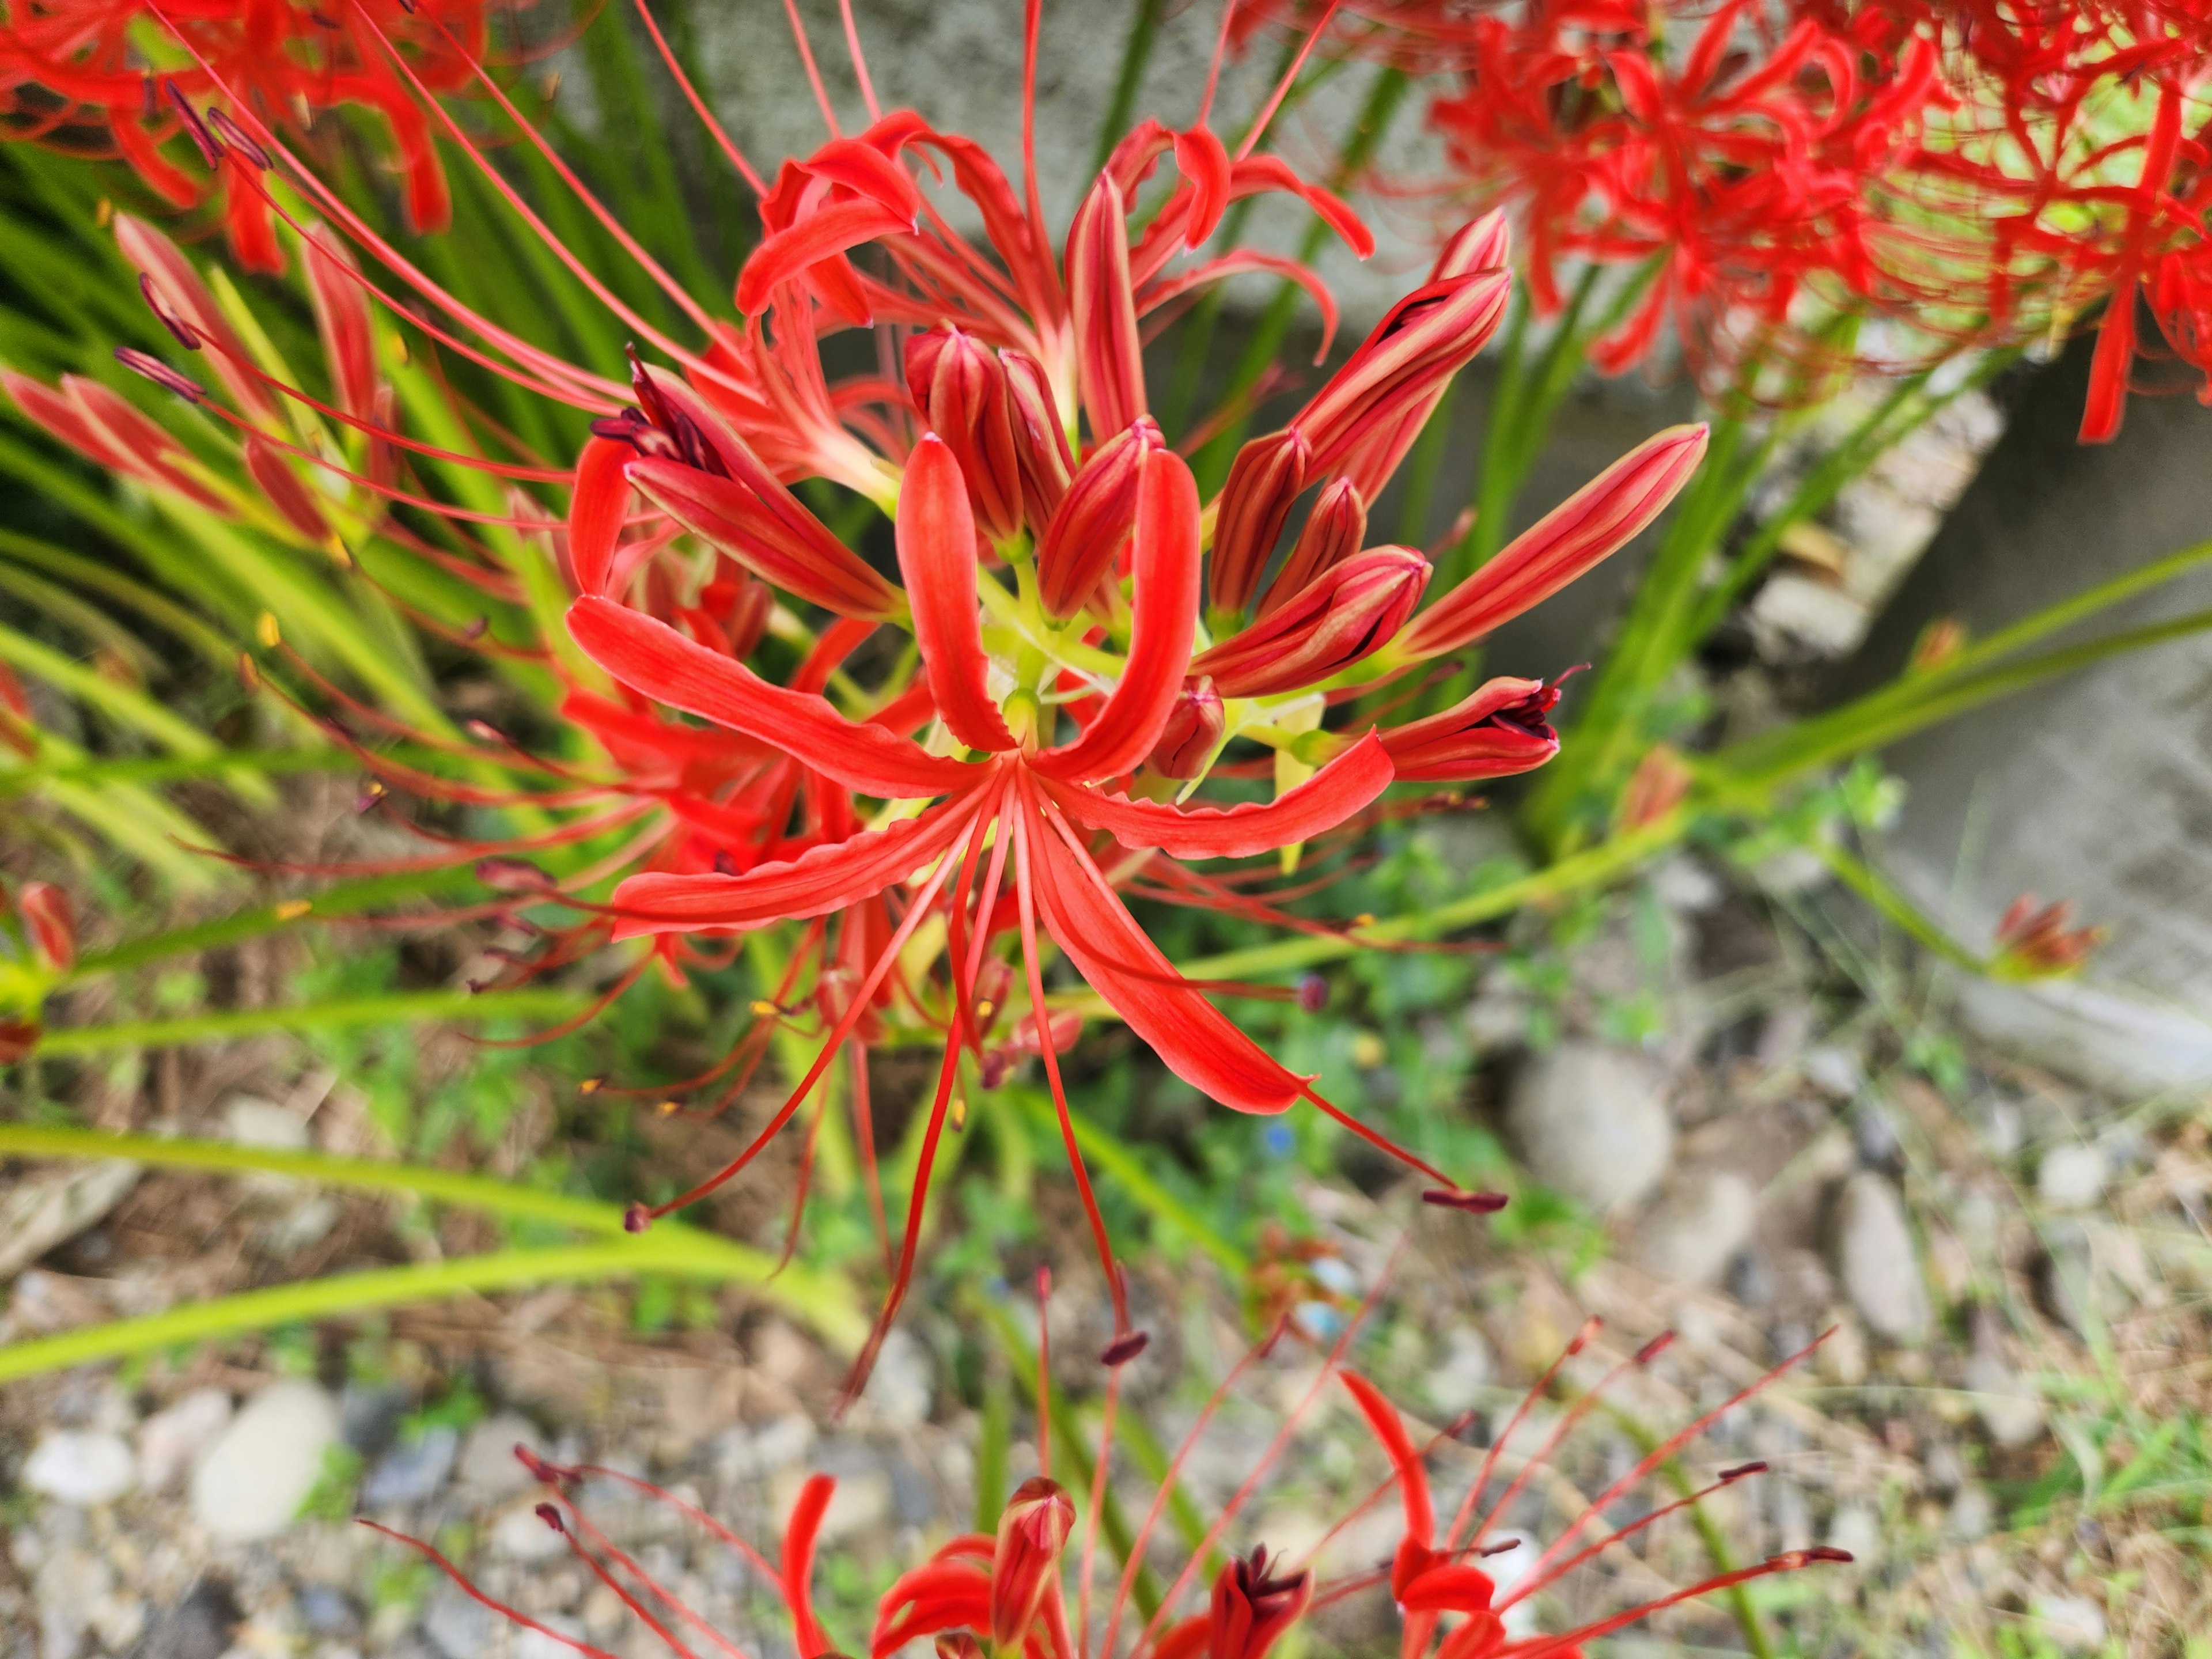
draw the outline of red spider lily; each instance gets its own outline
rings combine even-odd
[[[444,92],[465,87],[488,36],[485,0],[377,0],[326,9],[295,0],[11,0],[0,23],[0,112],[11,118],[5,137],[69,139],[81,128],[98,128],[148,186],[176,208],[190,208],[202,198],[204,187],[167,152],[185,137],[215,173],[232,249],[248,269],[280,272],[284,264],[271,213],[245,175],[268,165],[268,157],[234,113],[249,100],[254,111],[278,111],[304,135],[319,113],[352,106],[372,112],[388,131],[404,179],[408,215],[418,230],[442,229],[451,215],[448,189],[422,112],[358,17],[374,18],[374,30],[401,45],[424,84]],[[144,46],[172,31],[183,46],[148,62]],[[217,91],[234,112],[197,106]]]
[[[1357,1312],[1234,1493],[1223,1502],[1158,1607],[1126,1648],[1119,1639],[1137,1583],[1183,1466],[1226,1400],[1277,1339],[1239,1361],[1201,1410],[1130,1541],[1098,1626],[1091,1619],[1099,1507],[1114,1432],[1113,1382],[1089,1489],[1090,1517],[1076,1549],[1076,1498],[1047,1474],[1025,1481],[1004,1507],[995,1532],[958,1535],[893,1583],[877,1601],[863,1652],[881,1659],[928,1638],[944,1659],[981,1659],[987,1653],[1053,1659],[1125,1654],[1139,1659],[1262,1659],[1309,1611],[1389,1585],[1407,1659],[1559,1659],[1656,1613],[1754,1579],[1851,1559],[1835,1548],[1796,1550],[1633,1604],[1555,1634],[1533,1632],[1524,1603],[1609,1553],[1625,1552],[1702,1499],[1764,1472],[1763,1462],[1729,1468],[1686,1497],[1646,1507],[1638,1488],[1728,1413],[1787,1370],[1793,1359],[1668,1437],[1606,1488],[1504,1589],[1478,1562],[1536,1546],[1488,1535],[1619,1377],[1649,1364],[1668,1340],[1650,1343],[1567,1406],[1518,1472],[1493,1494],[1500,1454],[1595,1334],[1594,1321],[1494,1433],[1463,1504],[1440,1528],[1424,1464],[1456,1440],[1467,1420],[1419,1441],[1381,1390],[1342,1363],[1364,1308]],[[738,1551],[786,1606],[798,1652],[817,1657],[841,1650],[814,1606],[811,1586],[818,1532],[836,1483],[816,1474],[800,1490],[774,1561],[693,1504],[614,1470],[551,1464],[518,1447],[517,1455],[548,1489],[538,1512],[574,1556],[654,1636],[678,1655],[735,1647],[592,1522],[577,1501],[586,1480],[609,1480],[657,1499],[687,1523]],[[1392,1470],[1304,1559],[1293,1560],[1258,1545],[1220,1565],[1200,1607],[1185,1611],[1204,1563],[1221,1548],[1333,1376],[1343,1382]],[[1405,1532],[1387,1566],[1325,1579],[1314,1559],[1344,1528],[1395,1489],[1405,1511]],[[528,1618],[473,1585],[457,1565],[431,1547],[364,1522],[429,1559],[477,1601],[574,1652],[605,1659],[608,1651]],[[1608,1512],[1633,1500],[1643,1512],[1624,1523]],[[1040,1401],[1039,1457],[1051,1457]]]
[[[1273,854],[1354,830],[1395,779],[1391,731],[1321,729],[1339,695],[1468,643],[1610,554],[1656,515],[1703,453],[1702,428],[1664,434],[1422,612],[1426,563],[1407,549],[1363,549],[1365,512],[1459,370],[1498,327],[1508,289],[1503,220],[1480,220],[1448,243],[1426,283],[1388,314],[1270,444],[1293,459],[1261,478],[1252,466],[1209,504],[1150,418],[1138,342],[1146,319],[1237,270],[1283,270],[1328,302],[1310,274],[1257,252],[1198,255],[1230,202],[1267,191],[1294,195],[1363,253],[1372,240],[1349,208],[1273,157],[1229,153],[1203,119],[1182,132],[1147,121],[1116,147],[1056,252],[1030,178],[1019,191],[976,144],[897,111],[829,142],[762,180],[721,134],[725,151],[761,189],[764,235],[737,276],[738,324],[713,315],[658,269],[485,76],[483,88],[701,332],[690,347],[630,309],[488,169],[532,234],[673,369],[632,358],[627,386],[538,349],[441,289],[377,236],[264,125],[237,118],[326,221],[447,321],[422,320],[433,340],[592,418],[566,504],[572,642],[631,697],[713,723],[660,728],[757,759],[764,794],[665,797],[702,823],[747,820],[756,842],[647,863],[594,916],[611,936],[720,951],[752,929],[796,924],[823,1020],[820,1054],[750,1146],[712,1182],[632,1218],[641,1226],[741,1170],[793,1116],[841,1051],[869,1042],[890,1012],[944,1045],[878,1340],[911,1283],[932,1168],[969,1089],[1029,1051],[1041,1060],[1116,1308],[1115,1360],[1139,1350],[1077,1143],[1057,1060],[1072,1024],[1045,991],[1047,940],[1175,1073],[1232,1109],[1273,1114],[1304,1100],[1382,1146],[1389,1143],[1277,1063],[1209,999],[1175,969],[1123,905],[1124,888],[1307,928],[1245,879],[1184,869],[1183,861]],[[1420,780],[1462,782],[1526,769],[1549,756],[1548,690],[1520,681],[1400,740]],[[778,591],[792,629],[830,612],[800,675],[771,680],[684,605],[702,545]],[[813,478],[854,491],[893,513],[899,583],[843,543],[791,486]],[[243,404],[242,354],[158,270],[149,296]],[[1223,806],[1183,804],[1232,744],[1273,750],[1275,798]],[[833,380],[821,351],[825,334],[866,326],[902,374]],[[878,627],[911,633],[910,665],[869,686],[830,680]],[[1320,493],[1259,620],[1240,628],[1303,489]],[[954,231],[935,204],[934,187],[958,191],[982,221],[980,240]],[[802,837],[783,834],[796,788],[813,814]],[[403,51],[382,41],[391,68],[427,98]],[[428,100],[425,112],[474,155],[470,136]],[[353,264],[331,261],[333,280],[370,284]]]

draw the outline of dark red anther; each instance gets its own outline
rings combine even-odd
[[[1100,1363],[1110,1368],[1117,1367],[1134,1358],[1146,1348],[1150,1340],[1148,1333],[1139,1330],[1131,1330],[1115,1337],[1100,1354]]]
[[[1674,1342],[1677,1334],[1671,1330],[1662,1332],[1639,1348],[1632,1358],[1637,1365],[1647,1365]]]
[[[1431,1188],[1422,1194],[1423,1202],[1434,1206],[1477,1214],[1495,1213],[1505,1208],[1510,1200],[1506,1194],[1485,1191],[1462,1191]]]
[[[540,868],[524,860],[508,858],[493,857],[480,860],[475,867],[476,878],[497,890],[510,892],[544,891],[554,887],[554,878]]]
[[[713,859],[713,867],[716,873],[733,877],[740,873],[738,863],[727,849],[717,849]]]
[[[167,99],[178,112],[187,133],[199,150],[206,165],[212,169],[218,165],[224,153],[222,146],[173,79],[167,79],[162,83]]]
[[[634,1202],[625,1211],[623,1218],[624,1231],[633,1234],[643,1234],[651,1224],[652,1215],[648,1207],[641,1202]]]
[[[224,144],[258,170],[266,172],[271,169],[272,162],[269,154],[244,131],[234,120],[222,110],[210,108],[205,118]]]
[[[113,357],[122,366],[196,405],[204,400],[205,393],[200,386],[161,361],[133,348],[119,347],[114,349]]]
[[[1321,974],[1310,972],[1300,976],[1297,987],[1297,1002],[1301,1010],[1309,1014],[1318,1014],[1325,1009],[1329,1000],[1330,990],[1328,980]]]
[[[1757,1460],[1723,1470],[1717,1478],[1721,1483],[1729,1483],[1756,1474],[1766,1472],[1770,1466],[1765,1461]]]
[[[1517,1538],[1511,1538],[1479,1548],[1475,1553],[1480,1559],[1509,1553],[1519,1547],[1522,1540]]]
[[[202,348],[203,341],[198,333],[167,307],[161,300],[150,273],[141,272],[139,282],[140,290],[149,309],[185,349],[197,351]]]
[[[549,1501],[535,1505],[534,1514],[556,1533],[565,1533],[565,1525],[556,1506]]]

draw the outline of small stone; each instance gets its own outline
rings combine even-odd
[[[879,1468],[863,1469],[840,1479],[822,1517],[818,1539],[824,1544],[844,1540],[878,1525],[891,1515],[894,1495],[890,1476]],[[794,1478],[788,1480],[789,1498],[778,1506],[787,1511],[802,1485]]]
[[[1701,1286],[1717,1280],[1751,1233],[1756,1210],[1756,1194],[1750,1182],[1734,1172],[1705,1169],[1682,1171],[1672,1179],[1639,1223],[1632,1247],[1632,1258],[1655,1277],[1681,1285]]]
[[[1651,869],[1645,880],[1655,898],[1663,908],[1679,914],[1696,914],[1711,908],[1720,902],[1724,893],[1720,882],[1705,866],[1688,854],[1676,854]]]
[[[1757,1249],[1747,1246],[1738,1249],[1729,1258],[1722,1283],[1729,1295],[1745,1307],[1762,1310],[1771,1308],[1777,1301],[1778,1287],[1777,1273],[1765,1255]]]
[[[1447,1338],[1442,1357],[1425,1378],[1424,1389],[1432,1408],[1447,1417],[1455,1417],[1480,1405],[1492,1370],[1492,1360],[1489,1345],[1480,1331],[1472,1326],[1455,1327]]]
[[[518,1632],[513,1650],[514,1659],[574,1659],[575,1648],[538,1630],[524,1630]],[[572,1643],[586,1637],[586,1629],[580,1620],[554,1613],[535,1615],[541,1625]]]
[[[133,1488],[137,1480],[137,1465],[128,1444],[118,1434],[64,1430],[47,1433],[38,1443],[23,1467],[21,1479],[24,1487],[61,1503],[83,1508],[112,1502]]]
[[[429,1425],[417,1436],[402,1437],[401,1442],[375,1464],[360,1489],[360,1502],[364,1508],[374,1510],[419,1503],[433,1496],[441,1488],[453,1468],[460,1443],[460,1432],[455,1426],[441,1424]]]
[[[1799,1060],[1799,1070],[1808,1084],[1829,1098],[1844,1102],[1855,1098],[1867,1085],[1864,1071],[1857,1055],[1851,1049],[1834,1045],[1821,1045],[1807,1049]]]
[[[106,1160],[58,1166],[19,1176],[0,1196],[0,1282],[9,1279],[49,1251],[78,1236],[103,1218],[137,1184],[141,1166],[127,1160]]]
[[[142,1485],[149,1492],[164,1492],[186,1474],[230,1420],[233,1407],[227,1392],[213,1387],[193,1389],[146,1420],[138,1433],[137,1454]]]
[[[1826,1337],[1815,1354],[1815,1363],[1823,1377],[1839,1387],[1856,1388],[1865,1382],[1869,1371],[1869,1357],[1865,1333],[1856,1318],[1845,1314],[1832,1318]]]
[[[2008,1364],[1994,1346],[1979,1346],[1963,1368],[1962,1381],[1972,1395],[1974,1407],[1994,1443],[2002,1447],[2014,1449],[2032,1443],[2042,1437],[2045,1419],[2043,1404],[2030,1385]]]
[[[1643,1062],[1634,1054],[1587,1042],[1570,1042],[1530,1060],[1512,1081],[1507,1119],[1530,1171],[1537,1179],[1601,1212],[1625,1206],[1650,1191],[1666,1174],[1674,1146],[1674,1123]]]
[[[586,1597],[580,1613],[586,1632],[595,1641],[605,1642],[623,1629],[628,1616],[627,1610],[620,1597],[607,1585],[602,1583],[596,1586]]]
[[[138,1651],[143,1659],[219,1659],[228,1651],[244,1617],[230,1585],[221,1578],[204,1577],[195,1582],[185,1594],[155,1619]]]
[[[2042,1203],[2051,1209],[2074,1211],[2089,1208],[2100,1200],[2108,1171],[2104,1153],[2096,1145],[2077,1143],[2055,1146],[2043,1155],[2037,1170],[2037,1193]]]
[[[1861,1504],[1839,1504],[1830,1519],[1826,1540],[1828,1546],[1847,1551],[1856,1562],[1863,1565],[1872,1565],[1880,1558],[1883,1531],[1880,1516],[1873,1507]]]
[[[342,1442],[338,1403],[323,1389],[308,1380],[286,1379],[266,1387],[234,1419],[210,1449],[192,1476],[191,1499],[194,1518],[216,1537],[229,1541],[247,1541],[275,1536],[290,1523],[321,1476],[326,1454]]]
[[[58,1548],[40,1565],[31,1585],[40,1616],[41,1648],[49,1659],[74,1659],[88,1629],[93,1608],[114,1590],[114,1572],[107,1562],[82,1548]]]
[[[402,1423],[411,1408],[414,1397],[410,1390],[391,1384],[368,1384],[349,1381],[340,1393],[341,1431],[346,1444],[366,1459],[375,1457],[392,1445]]]
[[[2030,1612],[2043,1634],[2065,1651],[2088,1652],[2102,1648],[2107,1634],[2107,1620],[2100,1605],[2084,1595],[2040,1595],[2031,1603]]]
[[[537,1512],[536,1499],[525,1499],[503,1512],[490,1528],[489,1540],[494,1552],[507,1559],[522,1561],[548,1561],[567,1553],[568,1547],[561,1533],[547,1524]]]
[[[862,1400],[892,1425],[915,1427],[927,1421],[933,1404],[931,1358],[921,1342],[902,1327],[895,1327],[884,1340],[874,1369],[862,1393]]]
[[[541,1457],[548,1454],[548,1444],[535,1424],[517,1412],[501,1411],[481,1420],[469,1431],[459,1457],[457,1480],[478,1500],[494,1499],[531,1488],[537,1483],[514,1451],[519,1443]]]
[[[1850,1113],[1850,1125],[1855,1151],[1860,1165],[1872,1169],[1891,1169],[1898,1163],[1901,1152],[1901,1142],[1893,1117],[1882,1103],[1871,1097],[1862,1097]]]
[[[326,1638],[346,1638],[357,1634],[362,1626],[358,1609],[346,1594],[331,1585],[311,1583],[301,1586],[297,1601],[302,1621],[309,1633]]]
[[[480,1659],[490,1646],[495,1633],[495,1614],[449,1581],[443,1581],[433,1593],[421,1620],[424,1634],[444,1659]]]
[[[240,1094],[227,1100],[221,1109],[225,1136],[232,1142],[240,1146],[274,1150],[304,1151],[309,1145],[308,1123],[299,1114],[274,1103],[252,1096]]]
[[[1975,1542],[1990,1534],[1996,1522],[1996,1506],[1986,1488],[1971,1483],[1961,1487],[1952,1501],[1944,1522],[1949,1535],[1961,1542]]]
[[[1838,1279],[1869,1327],[1877,1334],[1897,1343],[1915,1343],[1925,1338],[1931,1320],[1928,1300],[1905,1210],[1894,1188],[1880,1175],[1862,1171],[1845,1182],[1837,1204],[1833,1229],[1832,1252]]]

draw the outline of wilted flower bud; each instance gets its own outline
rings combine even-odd
[[[1559,750],[1559,740],[1547,717],[1561,696],[1558,683],[1503,677],[1492,679],[1451,708],[1400,727],[1382,729],[1380,736],[1400,781],[1472,781],[1519,774],[1545,763]]]
[[[2064,899],[2044,907],[2033,893],[2022,895],[2009,906],[1994,929],[1996,949],[1991,971],[1997,978],[2033,979],[2064,975],[2078,971],[2105,935],[2102,927],[2072,927],[2073,903]]]
[[[1296,428],[1248,441],[1237,454],[1219,497],[1209,574],[1208,605],[1214,611],[1240,615],[1248,606],[1295,500],[1305,483],[1311,452],[1306,437]]]
[[[1198,776],[1220,740],[1225,724],[1222,699],[1211,679],[1199,677],[1185,683],[1150,757],[1150,765],[1164,777],[1187,779]]]
[[[908,392],[930,430],[945,441],[959,464],[979,529],[994,542],[1005,541],[1021,529],[1024,495],[1006,374],[996,354],[959,329],[949,329],[917,333],[907,342],[905,363]]]
[[[1248,1558],[1233,1559],[1216,1578],[1209,1615],[1207,1659],[1261,1659],[1278,1638],[1302,1615],[1312,1599],[1312,1573],[1304,1571],[1279,1577],[1269,1577],[1267,1551],[1261,1546]]]
[[[641,457],[627,464],[624,475],[647,499],[690,532],[778,588],[841,615],[867,619],[887,619],[903,610],[903,596],[794,501],[782,502],[785,512],[772,512],[748,486],[669,458]]]
[[[1133,532],[1139,481],[1146,453],[1166,447],[1158,424],[1147,418],[1138,421],[1095,451],[1073,479],[1045,530],[1036,556],[1041,599],[1048,611],[1056,617],[1070,616],[1081,608],[1118,562]]]
[[[1415,608],[1431,574],[1428,561],[1411,549],[1387,545],[1369,550],[1328,571],[1272,614],[1192,659],[1191,674],[1211,675],[1223,696],[1267,696],[1319,684],[1366,656],[1393,637]]]
[[[994,1646],[1005,1650],[1024,1637],[1049,1586],[1073,1525],[1075,1509],[1061,1486],[1048,1479],[1033,1478],[1024,1482],[1011,1497],[1000,1519],[991,1574],[990,1607],[991,1639]]]
[[[1626,832],[1644,828],[1670,812],[1686,795],[1693,779],[1680,754],[1672,744],[1661,743],[1648,750],[1625,786],[1617,808],[1619,828]]]
[[[1024,513],[1033,532],[1048,523],[1067,490],[1074,468],[1054,396],[1043,368],[1034,358],[1018,351],[1003,350],[999,356],[1006,374],[1015,448],[1020,471]]]
[[[1304,589],[1316,576],[1361,551],[1367,526],[1367,511],[1358,491],[1349,478],[1338,478],[1324,489],[1318,496],[1283,568],[1260,602],[1259,615],[1263,618]]]
[[[41,966],[53,973],[65,972],[75,963],[76,949],[76,933],[71,906],[64,891],[47,883],[33,880],[24,884],[18,893],[15,907],[24,926],[33,953]]]
[[[1502,320],[1511,290],[1512,276],[1504,270],[1478,270],[1428,283],[1396,304],[1293,422],[1312,444],[1312,473],[1341,472],[1354,480],[1364,498],[1372,498],[1395,470],[1449,380],[1479,352]]]

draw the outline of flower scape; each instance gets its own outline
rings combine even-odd
[[[1348,204],[1258,145],[1290,76],[1232,151],[1202,109],[1186,128],[1144,121],[1119,143],[1055,241],[1026,161],[1015,180],[974,142],[895,110],[846,135],[823,98],[829,141],[763,175],[717,127],[713,137],[758,196],[762,230],[720,315],[665,272],[528,123],[465,37],[433,11],[407,12],[692,325],[679,338],[629,307],[502,177],[378,9],[347,1],[340,21],[546,249],[635,336],[627,366],[569,362],[441,287],[290,147],[219,56],[176,36],[226,119],[206,125],[210,159],[301,251],[329,371],[319,393],[258,349],[167,236],[125,215],[116,234],[182,356],[118,356],[235,435],[235,463],[221,469],[90,381],[8,388],[50,432],[141,483],[334,554],[382,535],[538,618],[534,641],[462,629],[453,641],[557,674],[572,750],[531,755],[490,727],[402,721],[350,697],[268,625],[264,661],[371,769],[372,790],[535,815],[542,827],[504,841],[450,841],[383,872],[472,866],[492,895],[473,914],[543,916],[513,975],[532,977],[611,945],[634,951],[596,1008],[647,971],[727,963],[748,933],[794,924],[799,941],[750,1033],[694,1089],[743,1087],[778,1028],[811,1033],[816,1056],[747,1147],[708,1182],[630,1214],[637,1230],[740,1174],[847,1056],[866,1148],[866,1051],[890,1034],[925,1034],[940,1050],[902,1222],[878,1212],[890,1285],[855,1389],[912,1283],[940,1138],[1018,1063],[1040,1060],[1115,1312],[1109,1365],[1142,1350],[1080,1151],[1059,1062],[1083,1024],[1061,963],[1188,1084],[1231,1111],[1317,1110],[1422,1172],[1437,1205],[1494,1209],[1275,1060],[1215,1004],[1217,995],[1304,996],[1309,988],[1190,981],[1127,908],[1130,896],[1358,937],[1284,908],[1327,879],[1296,874],[1384,816],[1460,807],[1464,787],[1536,769],[1555,754],[1559,680],[1500,676],[1435,708],[1464,650],[1612,555],[1653,520],[1699,464],[1705,429],[1676,427],[1641,443],[1449,590],[1432,594],[1424,550],[1369,542],[1366,514],[1455,376],[1500,326],[1512,284],[1504,215],[1472,221],[1285,423],[1246,441],[1211,500],[1148,411],[1146,329],[1225,277],[1255,270],[1301,282],[1334,332],[1334,305],[1310,271],[1263,252],[1206,250],[1231,204],[1263,192],[1296,198],[1363,258],[1373,238]],[[374,341],[398,319],[433,351],[506,378],[580,433],[570,453],[546,454],[476,422],[455,392],[447,442],[409,434]],[[556,880],[529,856],[556,846],[605,850]],[[890,520],[890,561],[810,505],[854,524]],[[840,374],[844,336],[873,344],[874,367]],[[442,762],[413,766],[376,741],[395,738]],[[1041,7],[1024,15],[1032,82]]]

